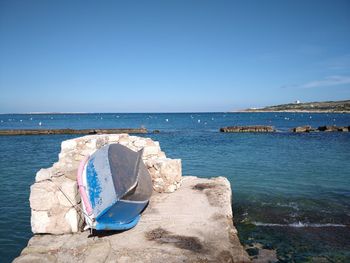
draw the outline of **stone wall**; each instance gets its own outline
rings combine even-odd
[[[148,138],[133,136],[126,134],[111,134],[109,135],[90,135],[69,140],[63,141],[61,145],[61,149],[58,162],[54,163],[52,167],[39,170],[36,175],[35,182],[31,187],[30,200],[30,205],[32,213],[31,220],[32,233],[42,233],[59,234],[76,232],[80,231],[83,224],[83,218],[79,209],[80,205],[80,197],[78,193],[76,178],[77,171],[80,161],[98,149],[107,144],[114,143],[119,143],[135,151],[139,151],[144,147],[143,160],[150,173],[152,178],[154,191],[171,193],[180,187],[182,177],[181,160],[166,158],[165,153],[161,151],[159,143]]]

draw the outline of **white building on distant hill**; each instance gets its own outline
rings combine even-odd
[[[293,103],[298,104],[302,103],[299,101],[301,100],[297,100]]]

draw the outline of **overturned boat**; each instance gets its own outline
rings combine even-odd
[[[83,211],[87,228],[99,230],[124,230],[132,228],[138,223],[141,213],[147,205],[152,194],[152,181],[149,173],[142,160],[142,156],[143,150],[136,152],[120,144],[110,144],[101,148],[83,160],[79,167],[77,177],[79,191],[81,198]]]

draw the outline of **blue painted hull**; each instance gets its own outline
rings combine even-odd
[[[82,174],[82,186],[86,194],[87,202],[83,201],[83,207],[86,211],[87,206],[91,206],[91,214],[85,216],[88,227],[98,230],[126,230],[132,228],[138,223],[141,213],[147,205],[152,192],[152,183],[148,172],[141,159],[142,151],[138,153],[132,151],[122,146],[110,145],[102,148],[93,154],[85,164]],[[113,147],[111,151],[108,147]]]
[[[110,207],[109,207],[96,218],[97,223],[109,224],[113,223],[126,224],[134,220],[144,209],[147,206],[148,202],[133,202],[122,200],[120,200]]]
[[[95,229],[98,230],[127,230],[132,228],[135,227],[139,220],[141,216],[139,215],[138,214],[132,221],[127,223],[123,223],[109,222],[110,223],[102,222],[97,222],[95,226]]]

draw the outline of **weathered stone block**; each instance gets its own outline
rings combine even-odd
[[[48,210],[57,205],[58,205],[58,200],[55,193],[57,189],[55,185],[52,182],[48,181],[41,181],[43,182],[36,183],[31,186],[30,199],[30,205],[31,209],[39,211],[43,211]]]
[[[38,182],[50,179],[52,175],[52,169],[50,168],[46,168],[48,169],[40,169],[37,173],[35,179],[36,182]]]
[[[302,126],[296,127],[292,129],[294,133],[295,132],[297,133],[304,132],[308,132],[313,131],[312,127],[308,125],[306,126]]]
[[[60,187],[62,191],[58,191],[57,193],[57,197],[60,205],[68,207],[70,207],[74,205],[76,205],[77,187],[77,182],[75,181],[69,180],[65,180],[60,186]]]
[[[140,139],[133,142],[133,144],[137,147],[141,147],[141,148],[146,146],[146,140],[142,139]]]
[[[46,233],[46,228],[50,223],[51,219],[48,215],[48,212],[46,211],[40,211],[32,210],[31,219],[31,224],[32,232],[35,233]]]
[[[182,173],[181,164],[181,160],[177,159],[171,159],[167,158],[163,159],[148,160],[145,165],[147,166],[152,178],[153,182],[153,187],[155,191],[160,192],[173,192],[181,185]]]
[[[75,139],[72,139],[64,141],[61,143],[61,151],[63,152],[67,152],[75,149],[77,145],[77,143]]]
[[[162,176],[163,177],[169,181],[169,182],[178,181],[181,179],[181,160],[177,159],[165,159],[160,162],[160,172]]]
[[[79,228],[78,230],[79,220],[79,216],[77,210],[75,208],[71,208],[65,215],[65,219],[69,226],[70,226],[71,232],[78,232]]]
[[[119,140],[120,136],[116,134],[111,134],[113,135],[109,135],[108,140],[109,138],[109,143],[117,143]]]
[[[153,155],[157,155],[160,151],[160,147],[156,145],[152,146],[148,146],[144,148],[143,157],[147,157]]]

